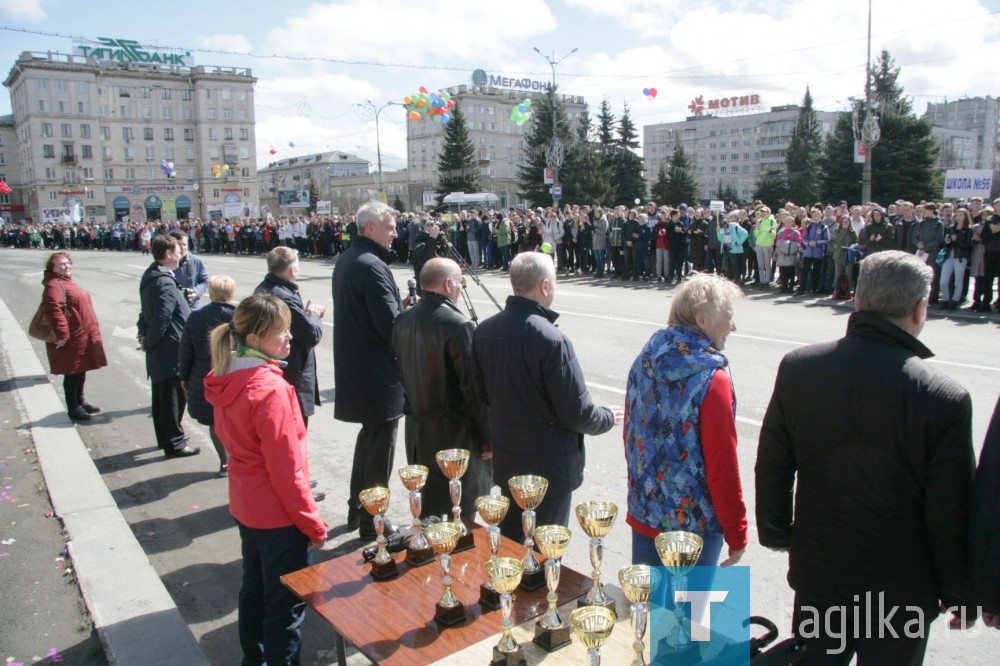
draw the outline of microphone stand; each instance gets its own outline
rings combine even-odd
[[[449,257],[456,261],[460,267],[486,294],[499,311],[504,310],[488,289],[484,286],[475,270],[468,264],[450,241],[446,241],[446,245]],[[478,323],[478,318],[467,292],[467,286],[462,284],[462,294],[463,300],[470,314],[470,319],[474,322]]]

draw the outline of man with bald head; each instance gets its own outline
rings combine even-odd
[[[415,306],[400,313],[393,324],[391,339],[402,375],[405,398],[405,445],[408,464],[426,465],[430,471],[422,496],[422,516],[449,514],[452,508],[447,479],[436,464],[435,455],[440,450],[454,448],[468,449],[472,454],[467,472],[462,478],[463,489],[461,506],[463,518],[471,521],[475,515],[474,498],[489,494],[492,480],[487,414],[483,404],[477,399],[472,382],[472,343],[475,326],[457,307],[464,280],[459,265],[450,258],[430,258],[422,267],[420,275],[423,297]]]
[[[474,334],[476,392],[488,404],[495,484],[510,498],[508,480],[513,476],[529,474],[543,476],[550,482],[545,498],[536,511],[538,525],[568,525],[573,491],[582,484],[585,462],[584,435],[600,435],[622,422],[623,408],[599,406],[592,401],[571,342],[554,324],[558,314],[550,309],[555,296],[556,272],[551,256],[542,253],[522,252],[512,261],[509,274],[514,295],[508,297],[504,311],[482,322]],[[511,509],[501,525],[501,531],[507,537],[520,541],[523,537],[520,512]]]

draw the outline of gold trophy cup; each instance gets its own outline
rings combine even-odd
[[[545,578],[548,590],[547,598],[548,606],[546,613],[536,624],[533,642],[548,652],[552,652],[571,643],[569,624],[561,619],[557,612],[558,600],[557,589],[559,584],[561,568],[561,558],[568,549],[572,533],[568,528],[560,525],[547,525],[536,528],[534,535],[535,542],[546,559],[544,563]]]
[[[654,545],[663,564],[672,575],[671,586],[671,598],[674,603],[674,626],[661,645],[661,652],[668,656],[670,662],[679,664],[696,663],[699,653],[696,645],[692,643],[689,631],[685,626],[684,602],[687,601],[687,575],[697,562],[701,554],[703,541],[701,537],[693,533],[682,531],[663,532],[655,538]]]
[[[523,648],[515,642],[511,634],[513,624],[511,617],[513,599],[512,594],[520,583],[524,564],[518,558],[495,558],[487,562],[486,568],[492,587],[500,593],[500,603],[502,618],[503,633],[499,642],[493,649],[493,658],[490,666],[521,666],[526,664]]]
[[[609,502],[591,500],[577,505],[575,511],[580,524],[585,533],[590,537],[590,559],[593,569],[592,573],[593,583],[592,587],[585,598],[579,600],[578,605],[582,606],[593,605],[606,607],[615,611],[615,601],[607,596],[600,582],[603,556],[603,537],[607,536],[615,522],[618,510],[617,505]]]
[[[490,563],[497,559],[500,546],[501,538],[499,525],[505,517],[509,507],[510,501],[507,497],[500,495],[488,495],[477,498],[475,504],[479,515],[487,525],[486,531],[491,551]],[[487,578],[487,582],[480,586],[480,604],[482,608],[492,610],[500,609],[500,596],[498,591],[494,589]]]
[[[525,554],[523,558],[524,570],[521,581],[521,587],[528,591],[540,588],[544,583],[544,571],[534,554],[533,549],[534,543],[533,536],[536,519],[535,509],[543,500],[548,487],[548,480],[543,477],[535,475],[514,476],[508,481],[508,485],[515,502],[522,510],[522,527],[525,538]]]
[[[378,546],[375,558],[372,562],[371,576],[378,581],[394,577],[399,574],[395,561],[386,549],[386,540],[383,533],[385,522],[384,514],[388,506],[390,498],[390,490],[385,487],[375,487],[361,491],[359,498],[366,511],[373,516],[373,521],[377,536],[376,542]]]
[[[649,612],[649,601],[651,592],[658,588],[661,578],[660,571],[647,565],[629,565],[618,571],[619,582],[626,597],[631,605],[630,612],[632,625],[635,635],[635,641],[632,646],[636,654],[630,666],[647,666],[644,654],[645,645],[643,641],[646,631]]]
[[[434,552],[439,556],[444,573],[443,582],[445,590],[443,595],[436,605],[434,620],[446,626],[450,626],[463,622],[466,618],[464,606],[454,595],[451,588],[452,580],[450,566],[451,555],[458,541],[460,533],[459,526],[451,522],[441,522],[429,525],[426,529],[426,536]]]
[[[570,623],[582,643],[588,650],[590,666],[600,666],[601,659],[600,650],[609,638],[616,622],[617,617],[614,611],[604,606],[584,606],[572,611],[570,618]]]
[[[398,474],[404,486],[409,492],[409,504],[412,517],[413,534],[408,544],[406,552],[406,561],[412,566],[421,566],[434,560],[434,552],[424,536],[420,516],[422,508],[421,494],[420,492],[426,483],[429,472],[428,467],[421,465],[409,465],[399,469]]]
[[[461,510],[460,506],[462,495],[461,477],[466,473],[471,455],[470,451],[465,449],[446,449],[436,453],[435,458],[441,471],[449,480],[449,490],[451,499],[453,503],[453,522],[461,527],[460,537],[454,551],[455,553],[474,548],[474,537],[464,524],[461,517]]]

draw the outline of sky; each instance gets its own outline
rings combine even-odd
[[[197,65],[249,67],[256,78],[255,104],[258,169],[275,160],[336,149],[375,162],[379,142],[385,171],[406,167],[406,110],[394,104],[423,86],[432,91],[472,82],[472,71],[547,82],[552,78],[551,60],[561,60],[555,70],[559,93],[584,96],[594,117],[603,99],[619,117],[626,104],[637,126],[684,120],[691,100],[758,94],[766,107],[800,103],[808,85],[818,110],[846,110],[849,98],[864,96],[868,0],[501,0],[386,0],[195,2],[126,3],[95,0],[0,0],[0,68],[6,77],[21,51],[74,53],[74,41],[108,37],[134,40],[145,46],[175,47],[190,51]],[[872,58],[887,48],[901,70],[900,81],[919,115],[929,102],[1000,94],[995,64],[1000,61],[1000,0],[872,0]],[[10,93],[0,94],[0,115],[11,114]],[[380,109],[377,133],[373,109]],[[643,91],[656,88],[655,99]]]

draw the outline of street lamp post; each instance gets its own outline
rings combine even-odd
[[[380,106],[368,99],[365,104],[360,105],[365,111],[366,116],[369,114],[374,117],[376,126],[377,156],[377,188],[379,192],[384,192],[385,188],[382,167],[380,145],[380,134],[379,121],[381,112],[390,106],[399,104],[390,101]]]
[[[560,182],[558,173],[564,159],[564,147],[558,136],[557,117],[557,107],[555,101],[556,79],[556,69],[559,64],[579,49],[575,48],[557,60],[554,51],[550,57],[544,54],[536,47],[532,48],[549,63],[552,71],[552,139],[546,156],[547,160],[547,166],[553,170],[553,188]],[[553,198],[554,204],[557,199]]]

